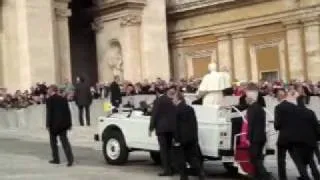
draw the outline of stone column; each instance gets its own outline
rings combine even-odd
[[[301,26],[297,21],[293,21],[295,22],[283,22],[286,26],[287,32],[286,30],[287,42],[288,53],[289,69],[290,79],[304,80],[304,70],[305,70],[303,57],[303,43],[301,35],[302,35]]]
[[[103,33],[104,27],[103,22],[96,20],[94,20],[91,25],[91,26],[95,33],[96,42],[97,60],[98,77],[98,81],[102,83],[109,82],[113,80],[113,73],[111,68],[109,68],[108,64],[107,53],[105,49],[107,49],[106,45],[107,45],[106,39],[104,38]]]
[[[320,66],[320,22],[318,18],[311,18],[313,19],[308,19],[304,20],[304,29],[305,37],[306,57],[306,62],[308,77],[308,79],[314,81],[314,82],[319,81],[320,76],[319,72]]]
[[[181,39],[174,42],[173,41],[174,45],[172,45],[171,55],[171,59],[173,67],[173,73],[174,79],[178,79],[177,80],[182,78],[186,78],[187,73],[187,69],[186,64],[187,63],[184,56],[183,47],[181,47],[182,43],[182,41]]]
[[[240,32],[235,32],[232,34],[233,48],[233,53],[234,65],[237,67],[234,67],[234,73],[235,79],[237,79],[239,81],[248,81],[249,79],[248,80],[249,75],[248,66],[247,59],[248,61],[247,55],[248,55],[247,51],[246,40],[244,36],[245,31],[238,31]]]
[[[141,43],[140,39],[141,30],[140,32],[141,17],[140,15],[130,14],[123,16],[122,18],[121,16],[120,22],[123,32],[123,57],[124,55],[123,62],[124,60],[123,65],[124,79],[126,80],[130,80],[134,82],[137,82],[142,81],[142,73],[141,52]]]
[[[67,8],[57,8],[55,9],[56,15],[56,34],[58,39],[56,41],[58,42],[56,42],[58,46],[57,53],[58,51],[57,59],[59,66],[57,67],[61,70],[58,71],[58,80],[59,80],[61,84],[66,78],[68,81],[72,81],[71,68],[71,64],[70,43],[70,39],[68,19],[71,15],[71,10]]]
[[[229,71],[232,78],[234,77],[234,74],[232,58],[232,43],[229,35],[227,34],[222,34],[218,36],[218,66],[220,70],[222,67],[226,67]]]

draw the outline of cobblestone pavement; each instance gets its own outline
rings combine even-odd
[[[102,180],[106,179],[119,180],[126,180],[129,178],[132,180],[165,180],[178,179],[178,177],[164,178],[157,177],[157,173],[160,171],[159,167],[153,165],[146,153],[131,153],[129,163],[125,166],[110,166],[106,164],[103,158],[100,145],[93,141],[94,129],[82,128],[76,127],[70,134],[70,138],[75,156],[76,161],[74,167],[68,168],[64,164],[58,165],[51,165],[47,163],[50,158],[50,150],[48,140],[48,133],[44,130],[38,130],[33,132],[20,130],[0,130],[0,180],[54,180],[58,179],[65,180]],[[245,179],[240,177],[229,177],[219,162],[210,162],[205,165],[209,180],[212,179],[222,180],[233,179]],[[276,175],[276,164],[275,157],[271,156],[266,161],[266,165],[269,171]],[[291,180],[298,175],[297,174],[294,167],[290,161],[288,161],[288,171]],[[64,154],[60,152],[62,162],[65,162]]]

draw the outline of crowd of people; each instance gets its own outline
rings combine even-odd
[[[173,85],[179,88],[181,92],[188,93],[196,93],[201,82],[201,79],[190,78],[186,79],[165,81],[158,77],[155,81],[151,82],[147,80],[137,83],[133,83],[126,81],[120,83],[121,96],[131,96],[145,94],[156,94],[157,90],[163,90]],[[25,108],[31,105],[44,104],[47,97],[48,88],[46,83],[37,83],[36,85],[25,91],[18,90],[14,93],[8,93],[5,88],[0,88],[0,108],[10,109],[12,108],[16,109]],[[292,81],[286,83],[282,81],[261,81],[257,84],[261,93],[265,95],[275,96],[276,90],[281,88],[288,89],[292,89],[298,86],[300,93],[307,97],[320,95],[320,82],[314,83],[308,81],[304,82]],[[91,94],[93,99],[105,98],[109,96],[111,83],[98,83],[95,85],[91,86]],[[66,82],[59,86],[59,93],[64,96],[70,101],[74,101],[75,85],[68,81],[64,81]],[[223,94],[228,95],[241,96],[244,92],[244,88],[248,82],[235,82],[231,88],[225,90]]]

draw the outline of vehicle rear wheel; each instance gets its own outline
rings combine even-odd
[[[159,152],[150,152],[150,156],[152,160],[153,160],[156,165],[160,165],[161,163],[161,157]]]
[[[103,140],[103,152],[106,162],[112,165],[120,165],[125,164],[128,160],[128,158],[129,152],[127,147],[123,136],[121,132],[119,131],[112,131],[109,133],[107,133]]]
[[[227,163],[223,163],[224,168],[226,169],[229,174],[238,174],[238,168],[233,165],[233,163],[229,162],[225,162]]]

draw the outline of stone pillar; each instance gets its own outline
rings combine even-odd
[[[98,81],[101,83],[105,83],[113,81],[114,77],[113,76],[113,72],[109,65],[108,64],[108,54],[106,51],[108,43],[104,36],[105,30],[104,32],[104,27],[103,22],[95,20],[92,24],[92,29],[94,30],[96,39],[97,60],[98,72]]]
[[[240,31],[242,32],[234,32],[232,35],[233,46],[233,50],[234,68],[234,77],[239,81],[247,81],[249,80],[248,76],[249,77],[248,65],[247,60],[248,60],[247,55],[248,55],[247,50],[246,40],[244,36],[245,31]]]
[[[218,65],[219,69],[222,67],[226,67],[229,71],[232,78],[233,80],[234,75],[233,71],[234,73],[232,58],[232,43],[229,35],[227,34],[223,34],[218,36]]]
[[[308,19],[304,20],[304,29],[305,37],[306,57],[306,62],[308,77],[308,79],[314,81],[314,82],[319,81],[320,77],[319,71],[320,67],[320,22],[318,18],[311,18],[313,19]]]
[[[125,80],[130,80],[134,82],[137,82],[142,81],[142,73],[141,52],[141,43],[140,39],[141,30],[140,32],[141,15],[129,14],[122,17],[121,16],[120,22],[123,32],[123,55],[124,59],[123,66],[124,72],[123,70]]]
[[[305,79],[304,74],[305,69],[304,65],[304,61],[303,56],[304,58],[303,52],[304,54],[303,47],[303,43],[301,35],[302,35],[301,26],[298,22],[294,21],[295,22],[285,22],[286,27],[287,31],[286,30],[287,42],[288,53],[289,69],[290,79],[304,80]]]
[[[30,1],[26,0],[15,1],[11,0],[3,4],[4,16],[9,18],[4,18],[3,34],[4,38],[4,51],[3,68],[5,69],[3,73],[4,81],[3,85],[11,91],[18,89],[28,89],[37,82],[46,82],[49,84],[57,82],[57,72],[55,52],[54,33],[54,10],[53,1],[35,0]],[[9,17],[8,15],[13,15],[13,17]]]
[[[178,80],[179,79],[186,78],[187,76],[187,70],[186,63],[187,63],[184,56],[183,47],[181,47],[182,43],[182,41],[181,39],[171,43],[175,43],[172,45],[171,54],[171,59],[173,67],[173,75],[174,79]]]
[[[56,58],[57,64],[59,68],[59,71],[57,72],[58,80],[61,84],[66,78],[68,81],[72,81],[71,64],[70,43],[70,38],[69,25],[68,23],[69,19],[68,19],[71,15],[71,11],[68,7],[68,2],[69,4],[70,0],[67,0],[65,4],[64,2],[65,7],[61,8],[62,7],[57,7],[55,8],[56,18],[56,38],[57,48],[59,48],[55,51],[58,53]]]

